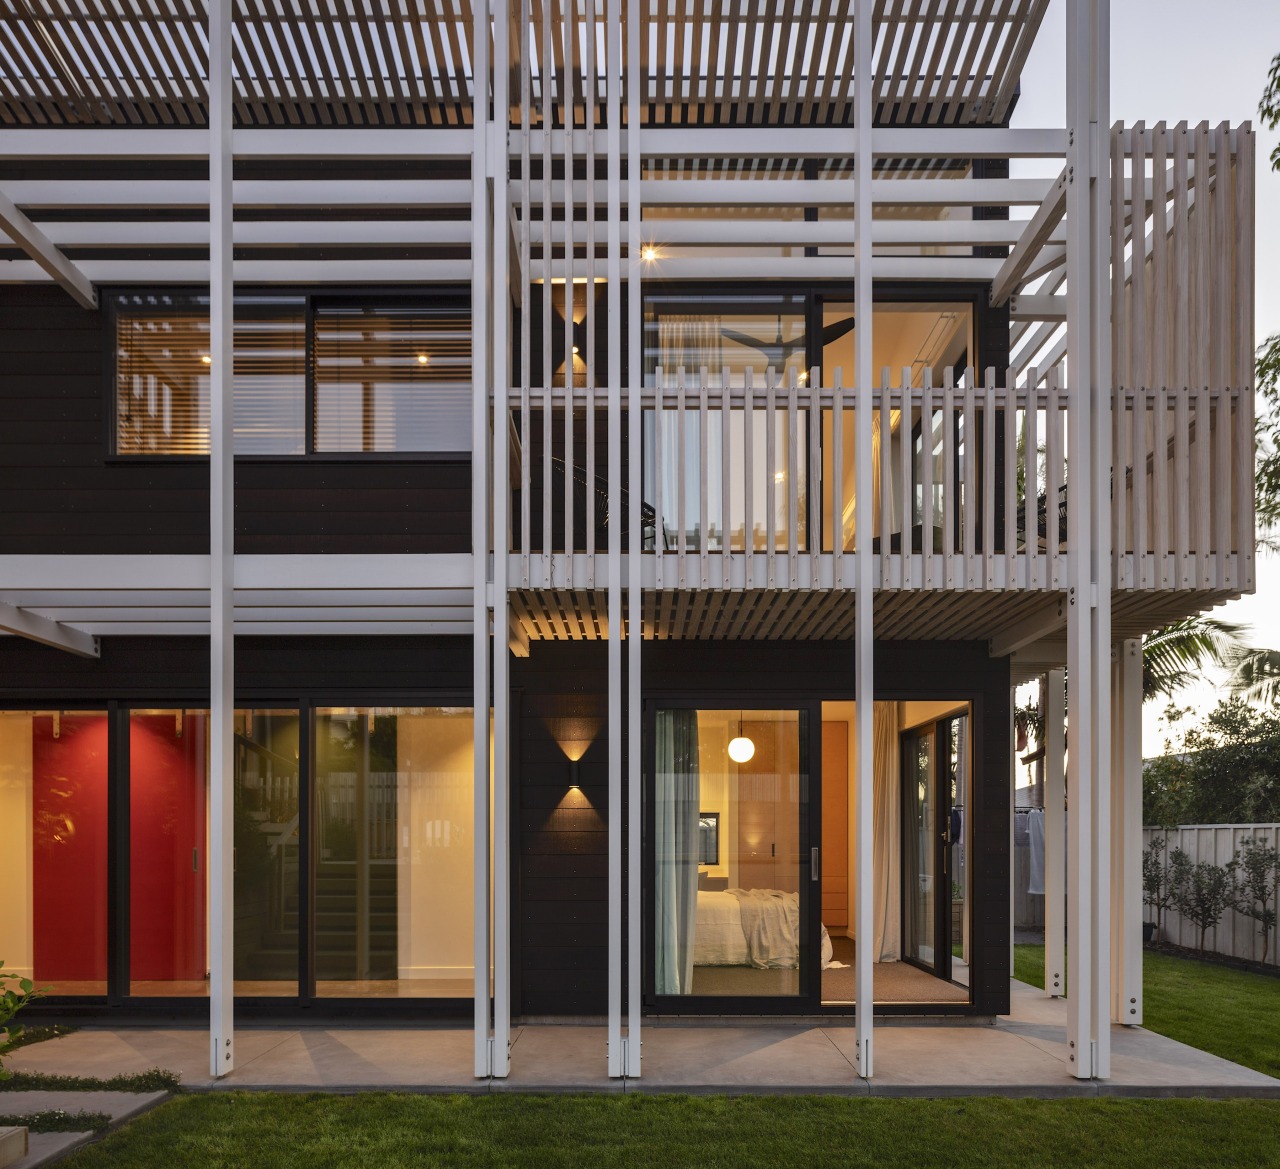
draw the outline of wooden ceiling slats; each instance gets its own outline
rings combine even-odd
[[[471,124],[471,0],[237,0],[234,39],[236,121],[250,126],[463,126]],[[848,125],[853,121],[853,0],[649,0],[641,8],[641,112],[649,125]],[[207,55],[204,0],[0,0],[0,125],[206,125]],[[880,124],[991,124],[1004,120],[1048,0],[875,0],[874,100]],[[604,54],[596,52],[594,77],[583,68],[582,0],[536,0],[529,15],[536,28],[548,14],[557,28],[568,12],[576,22],[567,62],[562,38],[553,36],[547,61],[537,61],[534,89],[550,125],[574,125],[576,111],[558,111],[559,94],[573,93],[579,106],[590,85],[601,121]]]

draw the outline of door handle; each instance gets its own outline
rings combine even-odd
[[[811,868],[811,881],[819,881],[820,877],[820,855],[818,847],[811,847],[811,854],[810,858]]]

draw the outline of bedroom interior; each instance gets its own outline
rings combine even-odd
[[[655,722],[654,851],[655,893],[654,990],[659,995],[779,998],[803,993],[802,968],[818,962],[822,1004],[835,1008],[853,1004],[856,939],[852,926],[853,804],[851,783],[855,707],[852,702],[821,703],[821,841],[814,845],[804,827],[810,799],[810,710],[658,709]],[[876,702],[875,707],[874,993],[876,1003],[968,1003],[969,898],[965,861],[969,775],[968,704],[951,701]],[[821,899],[817,928],[808,905],[815,894]]]

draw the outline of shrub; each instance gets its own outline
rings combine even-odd
[[[1232,904],[1236,911],[1257,921],[1263,941],[1262,962],[1267,962],[1270,933],[1277,921],[1277,911],[1274,902],[1280,874],[1280,850],[1247,836],[1241,840],[1241,846],[1228,866],[1233,881]]]
[[[1199,928],[1199,951],[1205,953],[1205,935],[1209,929],[1216,927],[1226,909],[1233,903],[1234,887],[1231,874],[1225,868],[1206,861],[1192,865],[1187,863],[1178,876],[1175,887],[1175,907],[1180,914]]]
[[[13,1019],[21,1009],[36,1000],[45,996],[46,988],[37,989],[31,979],[3,970],[4,962],[0,959],[0,1050],[6,1048],[21,1033],[21,1026],[13,1024]]]
[[[1155,924],[1158,933],[1161,929],[1163,912],[1175,907],[1176,891],[1180,875],[1190,861],[1187,855],[1181,848],[1175,848],[1172,854],[1167,854],[1167,840],[1162,837],[1155,837],[1142,853],[1142,878],[1145,904],[1155,911]]]

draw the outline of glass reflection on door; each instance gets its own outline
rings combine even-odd
[[[298,993],[300,891],[299,710],[244,709],[236,711],[234,841],[235,845],[234,918],[234,972],[236,993],[255,996],[290,996]]]
[[[800,995],[802,988],[800,955],[805,952],[808,860],[803,851],[802,816],[807,814],[807,713],[802,711],[752,710],[698,710],[685,708],[656,711],[653,822],[655,889],[654,988],[658,995],[769,997]]]
[[[317,996],[467,997],[473,993],[474,738],[471,708],[335,708],[318,708],[315,719],[314,930]]]
[[[931,968],[935,966],[937,929],[936,792],[934,757],[935,737],[933,728],[912,732],[905,737],[903,799],[903,933],[904,955],[909,961]]]
[[[130,995],[202,996],[208,993],[206,948],[208,741],[206,712],[181,709],[148,709],[129,712],[130,907]]]

